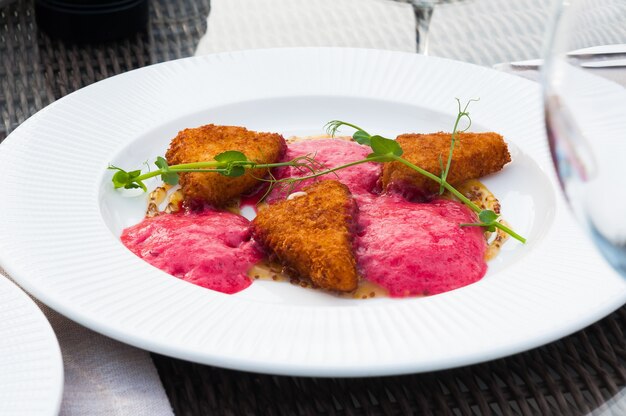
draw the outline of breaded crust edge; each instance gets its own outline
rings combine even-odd
[[[456,135],[456,142],[447,181],[453,186],[470,179],[476,179],[501,170],[511,159],[507,145],[502,136],[494,132],[476,133],[461,132]],[[437,176],[441,176],[442,171],[440,161],[444,166],[448,158],[451,142],[451,133],[438,132],[431,134],[406,134],[398,136],[397,140],[404,152],[403,158]],[[384,165],[381,180],[384,190],[395,189],[416,191],[426,196],[438,192],[439,184],[398,162],[391,162]]]
[[[308,278],[316,285],[325,289],[347,292],[355,290],[359,280],[353,248],[352,230],[357,210],[356,204],[346,186],[335,180],[324,180],[304,188],[302,192],[307,193],[292,199],[278,202],[260,211],[252,223],[252,235],[267,251],[300,277]]]
[[[172,140],[165,156],[169,165],[213,160],[216,155],[228,150],[240,151],[246,155],[248,159],[260,163],[274,163],[281,159],[286,149],[285,139],[280,134],[272,133],[261,133],[248,130],[244,127],[230,126],[221,126],[210,124],[194,128],[184,129]],[[218,207],[223,207],[231,203],[234,199],[255,189],[261,183],[258,179],[268,174],[267,169],[254,169],[239,177],[227,177],[217,173],[200,173],[192,172],[180,173],[180,183],[184,196],[185,204],[189,206],[208,204]]]

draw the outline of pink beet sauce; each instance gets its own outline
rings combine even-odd
[[[482,229],[475,227],[459,227],[460,223],[476,222],[476,216],[461,203],[442,199],[426,203],[411,203],[397,193],[379,195],[375,193],[381,169],[381,164],[366,163],[339,171],[337,176],[330,174],[322,179],[337,179],[349,187],[358,205],[358,224],[354,242],[356,259],[363,278],[383,288],[393,297],[432,295],[452,290],[480,280],[486,272],[485,252],[487,247]],[[122,241],[133,253],[159,269],[191,283],[228,294],[239,292],[252,284],[247,272],[263,259],[263,254],[250,237],[249,221],[239,215],[228,212],[209,209],[202,212],[169,214],[145,219],[140,223],[124,230],[121,237]],[[323,139],[291,143],[283,160],[290,160],[298,156],[308,154],[315,155],[315,159],[329,168],[364,158],[371,150],[354,142],[332,139]],[[291,167],[277,169],[273,174],[278,178],[308,175]],[[255,204],[264,192],[242,198],[241,205]],[[266,200],[270,202],[286,197],[284,193],[274,191]],[[294,192],[314,181],[299,183]],[[370,290],[366,283],[361,287]]]
[[[482,229],[478,227],[459,227],[459,223],[471,223],[477,220],[474,214],[463,205],[457,202],[442,199],[427,203],[412,203],[396,195],[385,195],[375,198],[369,198],[360,204],[359,225],[360,231],[355,240],[357,260],[363,274],[367,279],[387,289],[391,297],[398,297],[436,294],[452,290],[475,282],[483,277],[487,268],[484,258],[486,244]]]
[[[351,141],[335,139],[320,139],[316,140],[307,140],[288,144],[288,149],[282,161],[292,160],[297,157],[309,154],[319,163],[324,165],[323,169],[327,169],[365,158],[371,152],[370,148]],[[320,180],[329,179],[338,180],[347,186],[358,201],[361,196],[370,194],[374,189],[380,175],[382,165],[377,163],[365,163],[337,171],[336,175],[332,173],[321,177]],[[276,178],[299,177],[312,174],[308,171],[301,171],[293,167],[283,167],[275,171]],[[266,199],[270,203],[286,196],[275,190]],[[314,179],[299,182],[293,192],[299,191],[302,187],[312,184]]]
[[[123,231],[121,240],[132,252],[152,265],[172,275],[197,285],[228,294],[236,293],[248,287],[252,283],[246,273],[254,264],[261,260],[262,255],[250,238],[249,221],[238,215],[228,212],[206,210],[200,213],[184,213],[160,215],[153,218],[146,218],[142,222]]]

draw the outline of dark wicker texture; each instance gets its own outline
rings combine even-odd
[[[441,415],[584,415],[596,409],[626,387],[626,349],[624,345],[626,311],[624,307],[598,323],[565,339],[525,353],[487,363],[439,372],[402,376],[365,379],[325,379],[288,377],[254,374],[214,368],[155,355],[153,357],[171,401],[178,415],[220,414],[228,415],[253,414],[282,415],[397,415],[402,414]],[[615,415],[625,414],[616,410]]]
[[[154,359],[176,415],[220,414],[317,415],[385,415],[408,414],[439,415],[486,415],[585,414],[596,409],[626,387],[626,350],[624,336],[626,325],[626,306],[596,324],[556,343],[508,358],[453,370],[405,376],[365,379],[318,379],[269,376],[219,369],[155,355]],[[88,46],[69,45],[53,40],[38,32],[34,22],[32,1],[19,1],[0,9],[0,140],[31,115],[53,101],[79,88],[115,74],[150,64],[192,55],[198,40],[206,28],[205,19],[210,7],[209,0],[154,0],[151,4],[151,21],[148,30],[127,40]],[[613,414],[623,414],[626,410],[622,407]]]
[[[28,117],[55,100],[77,89],[113,75],[151,64],[193,55],[197,42],[206,29],[206,18],[210,9],[210,0],[169,1],[165,0],[151,1],[151,15],[148,30],[123,41],[82,46],[69,44],[54,40],[37,30],[33,13],[33,1],[15,2],[0,9],[0,141]]]

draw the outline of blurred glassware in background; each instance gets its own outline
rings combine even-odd
[[[596,245],[613,267],[626,277],[626,155],[626,67],[588,68],[588,62],[626,59],[626,0],[560,0],[549,33],[542,76],[547,131],[553,161],[562,187],[575,214],[593,239]],[[567,52],[588,47],[622,44],[624,47],[615,46],[616,52],[585,57],[573,56]]]
[[[413,8],[415,17],[417,46],[417,52],[424,55],[429,55],[430,25],[435,7],[438,5],[462,2],[466,0],[395,0],[397,1],[410,4]]]
[[[428,56],[428,47],[429,29],[434,7],[439,3],[446,0],[398,0],[402,2],[411,4],[414,11],[416,24],[417,52]]]
[[[80,43],[87,42],[100,42],[120,39],[145,29],[147,25],[149,9],[148,0],[35,0],[35,10],[37,26],[52,37],[68,41]]]

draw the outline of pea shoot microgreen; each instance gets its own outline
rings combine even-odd
[[[442,165],[441,155],[439,161],[441,166],[442,174],[441,178],[442,182],[440,186],[439,195],[443,194],[445,190],[443,184],[446,180],[449,172],[452,160],[454,148],[456,143],[456,136],[458,132],[464,132],[468,130],[471,126],[471,119],[467,110],[471,102],[479,101],[479,99],[472,99],[468,100],[468,101],[463,109],[461,109],[461,102],[457,97],[456,99],[458,106],[458,112],[453,129],[451,136],[451,143],[447,161],[445,168],[445,170]],[[458,128],[460,122],[463,118],[467,118],[468,124],[464,129],[460,130]]]
[[[301,156],[285,162],[263,164],[249,160],[242,152],[229,150],[216,155],[213,161],[194,162],[169,166],[164,157],[158,157],[154,163],[159,169],[142,174],[140,170],[126,171],[116,166],[110,165],[108,169],[116,171],[112,179],[115,188],[133,189],[138,188],[147,191],[144,181],[159,175],[164,183],[175,185],[179,182],[179,172],[193,172],[216,173],[229,177],[241,176],[253,169],[268,169],[287,166],[293,167],[305,176],[276,179],[269,171],[269,178],[255,178],[269,184],[262,200],[276,187],[291,189],[299,182],[324,176],[352,166],[370,162],[380,163],[398,162],[440,184],[440,194],[447,190],[478,215],[478,222],[460,224],[460,226],[478,226],[492,232],[498,228],[524,244],[527,240],[499,221],[499,215],[492,210],[482,209],[446,181],[450,169],[459,123],[463,118],[467,118],[469,124],[462,131],[466,131],[471,124],[468,109],[471,102],[479,100],[471,98],[462,109],[461,101],[457,99],[458,111],[451,137],[450,149],[445,167],[440,156],[441,177],[433,174],[403,158],[403,150],[397,141],[378,135],[372,135],[359,126],[340,120],[331,121],[325,125],[327,134],[334,138],[340,127],[348,127],[355,130],[352,137],[357,143],[370,147],[372,151],[366,158],[327,169],[310,155]]]
[[[334,168],[335,170],[361,163],[370,162],[399,162],[438,183],[441,188],[448,191],[478,215],[479,222],[460,224],[460,226],[480,226],[491,232],[498,228],[524,244],[527,240],[505,225],[498,221],[499,215],[492,210],[482,209],[446,181],[451,164],[458,126],[461,120],[466,117],[471,125],[468,109],[469,104],[478,99],[470,99],[462,109],[460,101],[457,99],[459,110],[451,137],[451,144],[445,169],[441,159],[439,159],[442,172],[441,176],[435,175],[415,165],[403,157],[401,147],[396,141],[377,135],[373,136],[363,129],[353,124],[338,120],[330,121],[326,126],[327,133],[332,136],[336,135],[340,127],[346,126],[356,130],[352,137],[357,143],[368,145],[372,148],[373,152],[365,159]],[[463,131],[468,130],[469,124]]]
[[[108,169],[118,171],[113,175],[112,180],[115,188],[121,188],[130,189],[141,188],[145,192],[148,190],[140,177],[141,175],[141,170],[136,170],[128,172],[116,166],[110,165]]]
[[[242,152],[230,150],[216,155],[213,161],[197,162],[173,165],[169,165],[163,157],[159,156],[154,163],[158,169],[141,174],[141,170],[126,171],[116,166],[110,165],[108,169],[117,171],[111,178],[115,188],[133,189],[138,188],[148,191],[143,181],[155,177],[160,177],[163,182],[172,185],[178,184],[180,172],[188,172],[217,173],[229,177],[236,177],[244,175],[247,169],[268,169],[286,166],[291,166],[314,173],[318,170],[320,165],[308,155],[298,157],[286,162],[263,164],[248,160]]]

